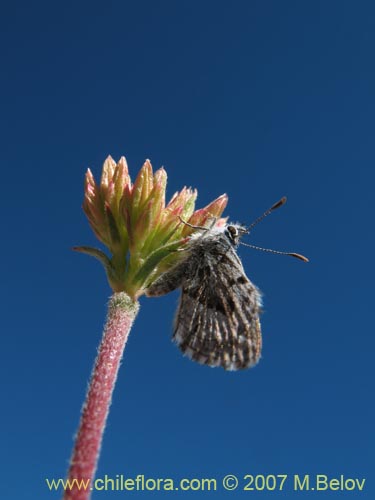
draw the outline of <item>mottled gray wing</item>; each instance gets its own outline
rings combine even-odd
[[[190,260],[186,259],[180,263],[179,263],[164,273],[147,288],[145,292],[147,296],[152,297],[161,296],[166,294],[180,287],[182,283],[186,276],[189,266],[189,261]]]
[[[216,259],[204,258],[197,264],[195,270],[191,268],[191,275],[182,282],[182,293],[175,321],[173,339],[184,354],[197,362],[211,366],[220,366],[227,370],[235,370],[248,368],[256,364],[260,357],[261,349],[261,332],[259,316],[261,305],[261,299],[259,291],[246,276],[241,262],[233,247]]]

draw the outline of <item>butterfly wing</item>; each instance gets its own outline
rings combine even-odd
[[[155,297],[164,295],[172,291],[181,286],[184,279],[188,271],[189,267],[189,261],[185,260],[178,264],[173,267],[169,270],[164,273],[148,287],[145,291],[146,295],[150,297]]]
[[[256,364],[260,357],[261,349],[261,332],[259,316],[261,305],[261,299],[259,291],[246,276],[242,264],[233,247],[213,260],[209,253],[195,261],[195,269],[190,268],[190,276],[183,281],[181,298],[175,321],[173,339],[184,354],[197,362],[211,366],[220,366],[227,370],[235,370],[248,368]]]

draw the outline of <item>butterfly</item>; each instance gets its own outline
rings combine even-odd
[[[146,296],[160,296],[181,287],[182,292],[174,323],[173,339],[183,353],[194,361],[214,367],[220,366],[226,370],[239,370],[254,366],[260,360],[262,343],[260,316],[262,306],[261,293],[246,275],[241,261],[237,253],[237,248],[243,235],[249,233],[252,227],[274,210],[286,202],[285,196],[248,227],[231,223],[221,227],[215,226],[216,220],[209,227],[191,226],[196,230],[191,236],[181,261],[163,274],[146,289]],[[307,261],[306,257],[299,254],[272,250],[241,243],[247,246],[269,252],[289,255]]]

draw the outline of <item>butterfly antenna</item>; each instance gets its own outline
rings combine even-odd
[[[197,226],[193,225],[188,222],[184,220],[179,216],[178,217],[179,219],[181,223],[182,223],[193,229],[200,230],[208,231],[206,230],[210,229],[202,226]],[[216,219],[215,218],[214,224],[216,223]]]
[[[305,262],[309,262],[309,259],[302,255],[297,253],[291,252],[287,252],[279,251],[271,249],[260,247],[254,245],[241,242],[241,246],[242,245],[258,250],[275,254],[286,255],[294,257]]]
[[[309,259],[302,255],[297,253],[291,252],[287,252],[279,251],[267,248],[260,247],[250,244],[240,242],[242,245],[258,250],[275,254],[286,255],[296,258],[305,262],[309,262]],[[246,229],[246,233],[249,233],[251,229],[266,217],[272,212],[280,207],[286,203],[287,199],[284,195],[278,202],[273,205],[259,217]]]
[[[266,217],[272,212],[286,203],[287,199],[284,195],[278,202],[273,205],[259,217],[247,228],[247,232],[250,232],[251,229]]]

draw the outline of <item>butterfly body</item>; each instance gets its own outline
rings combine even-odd
[[[147,296],[163,295],[177,288],[183,289],[175,320],[173,339],[183,353],[193,360],[213,367],[220,366],[227,370],[237,370],[251,367],[258,362],[261,352],[261,331],[259,317],[261,310],[261,294],[257,288],[247,277],[236,251],[241,236],[249,231],[237,224],[229,224],[223,227],[202,228],[194,233],[188,243],[182,260],[156,280],[146,291]]]

